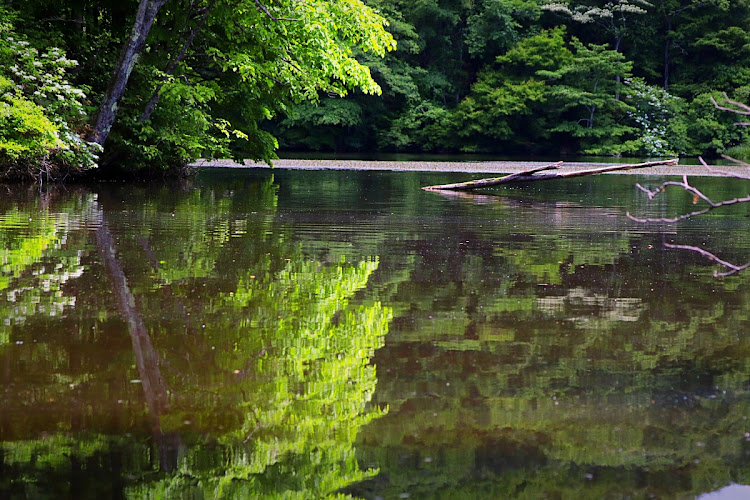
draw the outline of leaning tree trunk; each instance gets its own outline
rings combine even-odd
[[[137,61],[145,46],[145,42],[159,10],[169,0],[141,0],[135,18],[131,34],[124,44],[120,55],[113,72],[106,92],[99,109],[96,121],[87,139],[100,145],[105,143],[117,114],[120,101],[124,94],[131,73]]]

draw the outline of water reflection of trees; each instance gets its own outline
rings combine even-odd
[[[439,234],[424,231],[401,239],[399,252],[412,262],[405,271],[385,259],[371,288],[380,300],[393,306],[395,312],[387,345],[374,358],[381,368],[376,402],[390,404],[389,415],[368,425],[361,438],[362,461],[380,464],[382,475],[347,491],[364,496],[452,498],[532,498],[691,497],[731,482],[749,482],[747,420],[750,407],[748,350],[750,343],[743,334],[750,323],[750,313],[744,305],[750,292],[745,277],[717,284],[699,258],[679,260],[661,249],[660,236],[629,230],[627,221],[612,221],[607,210],[538,204],[529,211],[506,201],[476,205],[453,199]],[[716,234],[731,220],[710,221]],[[724,244],[740,248],[748,243],[738,237]],[[478,230],[479,224],[493,223],[493,231]],[[559,220],[565,231],[556,230],[553,220]],[[478,217],[473,225],[464,214]]]
[[[103,191],[94,202],[93,229],[101,227],[99,214],[107,215],[114,247],[169,392],[169,409],[159,416],[160,449],[144,401],[142,382],[127,327],[115,305],[111,283],[91,232],[72,230],[62,240],[75,243],[84,273],[61,287],[64,297],[76,297],[57,320],[35,313],[11,328],[0,355],[6,392],[0,408],[0,434],[3,440],[3,491],[50,491],[61,482],[79,497],[118,491],[134,496],[184,494],[255,496],[289,490],[290,494],[317,496],[361,478],[361,468],[380,467],[382,473],[347,490],[361,496],[474,498],[607,497],[688,497],[733,482],[747,482],[748,342],[748,277],[717,283],[701,258],[679,260],[660,248],[661,235],[645,233],[604,207],[620,188],[600,195],[584,183],[553,204],[514,192],[503,202],[399,196],[426,183],[413,176],[366,193],[358,177],[316,172],[314,177],[285,177],[277,191],[272,182],[215,182],[195,191],[161,193],[133,187]],[[741,223],[734,219],[708,219],[713,237]],[[724,242],[731,249],[743,249],[748,243],[739,236]],[[389,197],[404,200],[393,217]],[[387,416],[371,420],[386,403],[391,407]],[[369,359],[378,365],[377,391]],[[632,181],[625,180],[621,190],[632,192]],[[41,260],[57,258],[49,250]]]
[[[0,217],[0,292],[4,299],[0,305],[3,322],[0,326],[0,345],[9,343],[13,327],[25,324],[28,318],[36,316],[62,316],[66,308],[75,306],[75,297],[65,293],[64,288],[65,284],[81,275],[84,269],[81,263],[81,254],[75,250],[75,241],[68,241],[73,230],[79,227],[81,215],[91,210],[91,200],[87,199],[72,205],[72,213],[54,213],[46,206],[47,198],[37,198],[30,208],[10,204],[2,209]]]
[[[370,360],[388,330],[389,310],[376,301],[351,307],[348,302],[379,266],[376,257],[357,261],[320,262],[305,257],[283,226],[274,224],[276,193],[272,178],[221,190],[206,189],[174,193],[166,198],[138,188],[106,191],[97,196],[82,194],[58,202],[35,227],[36,207],[20,206],[6,212],[0,234],[19,242],[6,260],[6,279],[15,283],[27,275],[35,277],[25,288],[44,290],[42,283],[68,283],[49,287],[58,315],[49,314],[49,308],[26,309],[26,320],[9,325],[0,353],[5,389],[0,407],[0,435],[2,439],[2,496],[137,496],[181,498],[197,495],[253,498],[280,495],[303,498],[326,496],[371,474],[359,466],[352,446],[360,428],[382,412],[365,408],[377,384]],[[91,221],[70,228],[64,224],[70,210],[92,205]],[[1,307],[14,307],[9,298]],[[55,277],[37,271],[43,267]]]
[[[396,315],[388,345],[375,356],[377,364],[391,368],[380,373],[377,400],[390,403],[390,415],[368,427],[363,436],[364,460],[380,464],[384,476],[352,492],[373,491],[385,498],[403,493],[430,496],[437,486],[446,498],[527,498],[587,496],[599,498],[633,496],[684,497],[716,489],[723,484],[750,481],[746,460],[750,446],[746,437],[750,395],[747,389],[750,367],[746,360],[750,342],[744,336],[750,317],[743,305],[748,291],[688,290],[696,283],[676,285],[665,275],[652,275],[653,287],[667,291],[666,297],[642,292],[637,274],[650,270],[631,266],[626,256],[614,263],[630,286],[593,291],[583,288],[576,271],[559,270],[560,285],[525,289],[522,275],[506,287],[481,287],[469,308],[466,288],[453,304],[443,301],[437,316],[426,303],[450,295],[443,290],[462,290],[463,284],[447,280],[413,297],[409,315]],[[611,266],[585,266],[588,275],[600,273],[599,283],[613,270]],[[487,263],[473,274],[491,277],[493,268]],[[627,303],[627,314],[618,313],[620,297]],[[403,285],[413,292],[420,289],[409,281]]]

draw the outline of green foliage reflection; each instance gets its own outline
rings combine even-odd
[[[0,352],[0,362],[11,370],[0,412],[0,463],[5,471],[0,497],[76,497],[76,482],[69,472],[82,466],[98,472],[82,495],[145,498],[337,498],[339,490],[374,473],[359,467],[353,444],[362,426],[385,412],[369,405],[378,379],[370,359],[383,344],[391,312],[377,301],[349,303],[379,267],[379,258],[320,260],[306,256],[285,225],[274,223],[278,191],[271,176],[260,181],[238,184],[232,189],[186,189],[166,198],[137,187],[110,190],[89,198],[89,219],[95,222],[96,244],[85,224],[65,225],[74,214],[43,217],[32,227],[27,213],[9,211],[5,216],[5,288],[11,291],[26,274],[35,277],[26,288],[43,290],[49,280],[49,295],[62,301],[59,313],[36,309],[33,329],[15,323],[13,334],[18,341]],[[51,266],[66,280],[37,272],[56,252],[67,257],[73,241],[86,251],[77,253],[75,276],[64,264]],[[132,298],[127,311],[115,306],[121,296]],[[78,333],[79,342],[71,342],[60,326]],[[134,362],[134,358],[156,359],[157,363]],[[26,413],[40,416],[29,420],[18,418]],[[163,398],[167,405],[152,404],[151,400]],[[117,227],[109,221],[117,214]],[[119,271],[126,279],[114,280]]]
[[[92,196],[85,196],[80,200],[66,204],[62,212],[54,212],[40,200],[33,206],[16,205],[5,208],[0,214],[0,313],[4,321],[0,325],[0,346],[9,342],[13,325],[23,325],[28,318],[38,315],[45,316],[61,316],[66,308],[75,306],[75,297],[65,293],[64,288],[65,283],[80,276],[84,269],[81,263],[81,253],[65,245],[71,232],[90,209],[95,200]]]

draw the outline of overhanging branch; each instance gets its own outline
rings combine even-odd
[[[671,249],[679,249],[691,251],[697,253],[710,260],[731,270],[730,271],[722,272],[714,271],[714,277],[724,277],[732,275],[750,267],[750,262],[743,265],[735,265],[718,257],[714,254],[699,247],[688,245],[672,244],[664,242],[664,247]]]
[[[193,43],[196,37],[203,27],[210,14],[216,6],[219,0],[212,0],[208,6],[203,11],[202,16],[196,25],[190,32],[183,44],[179,53],[170,64],[165,71],[166,75],[172,75],[178,66],[186,57],[189,49]],[[164,83],[162,82],[157,85],[154,91],[138,121],[142,123],[148,120],[153,113],[160,98],[160,93]]]
[[[277,18],[269,11],[267,7],[262,4],[259,0],[254,0],[257,8],[266,15],[272,20],[276,22],[282,21],[295,22],[301,21],[301,19],[295,18]]]
[[[750,115],[750,106],[746,105],[746,104],[729,99],[727,94],[723,93],[724,98],[727,104],[732,107],[723,106],[718,104],[716,100],[712,97],[709,98],[716,109],[742,115]]]
[[[693,194],[695,204],[698,200],[702,200],[709,206],[704,209],[687,213],[671,218],[644,218],[633,216],[630,212],[626,212],[626,216],[633,221],[641,223],[673,223],[693,217],[703,215],[721,207],[728,206],[740,203],[750,202],[750,195],[744,197],[716,202],[712,200],[698,189],[688,183],[687,176],[683,176],[683,182],[671,181],[666,181],[654,190],[650,190],[639,184],[635,184],[637,188],[646,193],[650,200],[652,200],[671,186],[681,187],[685,191]]]

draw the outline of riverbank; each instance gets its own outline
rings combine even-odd
[[[547,162],[493,161],[469,162],[434,161],[391,161],[281,159],[273,161],[274,168],[281,169],[314,170],[398,171],[471,173],[478,174],[513,174],[548,164]],[[745,168],[734,166],[716,166],[712,171],[701,165],[678,165],[676,166],[658,166],[626,171],[618,171],[607,173],[611,175],[695,176],[721,176],[723,172],[750,174]],[[228,160],[199,160],[190,166],[201,168],[223,168],[256,169],[271,168],[265,163],[247,161],[239,163]],[[570,172],[615,165],[612,163],[597,163],[571,162],[562,164],[558,172]]]

